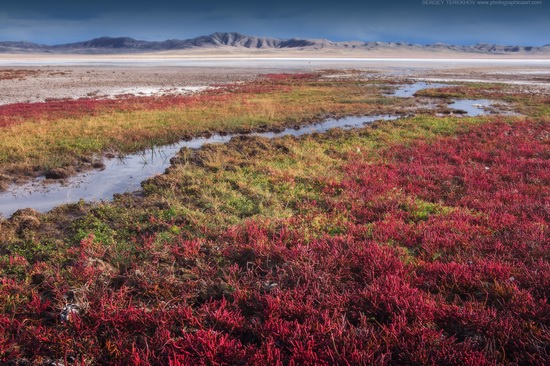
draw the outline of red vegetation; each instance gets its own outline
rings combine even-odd
[[[19,80],[23,80],[29,77],[38,75],[42,72],[38,70],[22,69],[0,69],[0,80],[12,80],[16,79]]]
[[[107,99],[85,98],[76,99],[48,100],[44,102],[26,103],[16,103],[4,105],[0,105],[0,128],[25,122],[37,122],[68,118],[78,118],[97,115],[104,113],[144,110],[159,110],[171,108],[210,104],[229,100],[233,98],[241,98],[242,94],[270,93],[277,91],[289,91],[291,87],[285,82],[295,80],[307,80],[317,78],[316,74],[299,73],[295,74],[267,74],[268,81],[258,81],[241,84],[223,84],[195,95],[136,96],[130,95],[121,95],[114,99]]]
[[[80,118],[86,116],[91,116],[112,111],[128,111],[158,109],[164,109],[172,107],[184,106],[225,100],[225,96],[217,95],[221,93],[208,93],[205,95],[146,97],[128,96],[115,99],[97,99],[85,98],[73,100],[57,100],[44,102],[30,103],[17,103],[0,106],[0,127],[31,121],[47,121],[65,118]]]
[[[263,76],[270,80],[276,81],[295,80],[310,80],[318,77],[318,74],[310,73],[269,73],[271,74],[266,74]]]
[[[131,258],[130,265],[118,274],[96,261],[106,250],[91,237],[82,241],[54,271],[47,271],[48,264],[38,261],[31,264],[16,256],[9,266],[14,278],[3,278],[0,287],[0,360],[13,360],[21,357],[71,359],[78,363],[93,359],[95,364],[232,365],[336,365],[379,364],[484,365],[503,364],[546,365],[550,364],[550,315],[549,212],[550,168],[547,124],[526,122],[510,124],[496,122],[473,128],[470,132],[432,142],[418,142],[381,151],[378,161],[361,154],[350,155],[342,182],[320,181],[324,194],[316,202],[305,202],[291,219],[275,221],[250,221],[232,228],[220,237],[186,238],[183,233],[168,241],[154,232],[135,237],[136,250],[127,249],[118,254]],[[61,322],[59,314],[70,286],[84,289],[87,307]],[[31,276],[30,285],[16,278],[21,268]],[[321,227],[313,230],[313,222],[320,223]]]
[[[233,99],[240,98],[242,94],[268,93],[278,90],[290,90],[283,83],[277,84],[266,83],[262,81],[243,84],[226,84],[215,89],[211,89],[195,95],[172,95],[147,97],[127,95],[112,99],[99,99],[91,98],[51,100],[45,102],[27,103],[16,103],[5,105],[0,105],[0,128],[25,122],[39,122],[67,118],[81,118],[87,116],[99,115],[103,113],[145,110],[158,110],[181,107],[188,107],[219,103]]]

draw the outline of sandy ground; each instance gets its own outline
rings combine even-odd
[[[123,55],[0,55],[0,105],[21,102],[38,102],[54,99],[94,97],[112,97],[123,94],[145,95],[166,94],[184,94],[196,92],[220,84],[251,80],[261,74],[284,72],[304,72],[331,69],[334,76],[341,76],[341,70],[351,69],[364,71],[367,77],[376,78],[396,77],[435,81],[452,81],[499,82],[516,84],[521,89],[536,93],[550,93],[550,59],[537,59],[467,58],[463,59],[417,58],[384,58],[380,54],[378,58],[328,57],[297,57],[293,54],[285,53],[286,57],[245,57],[241,54],[216,57],[206,53],[184,56],[176,53],[156,54]]]
[[[105,66],[46,66],[44,67],[4,68],[0,67],[0,104],[6,104],[20,102],[39,102],[52,99],[95,97],[111,97],[123,94],[147,95],[162,94],[184,94],[199,91],[217,84],[250,80],[257,77],[257,73],[242,69],[233,69],[229,72],[218,68],[147,67]],[[1,79],[1,70],[21,70],[28,71],[28,75],[23,74],[22,77]]]

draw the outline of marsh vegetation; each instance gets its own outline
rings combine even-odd
[[[346,131],[336,129],[323,134],[271,139],[255,136],[242,136],[225,143],[180,150],[167,171],[143,182],[141,194],[118,194],[112,202],[69,204],[44,214],[25,209],[0,222],[0,360],[84,364],[345,364],[548,364],[550,256],[549,237],[549,96],[516,93],[513,87],[469,84],[419,92],[415,98],[391,98],[391,79],[380,82],[361,78],[327,79],[315,74],[280,74],[249,83],[227,86],[194,96],[159,98],[130,98],[114,101],[82,100],[37,106],[33,113],[3,112],[0,170],[11,182],[15,171],[26,171],[30,177],[55,168],[85,169],[83,162],[110,151],[122,154],[196,135],[274,129],[302,125],[331,116],[395,114],[405,117]],[[439,107],[418,106],[423,97],[504,100],[522,116],[489,115],[476,117],[436,116]]]

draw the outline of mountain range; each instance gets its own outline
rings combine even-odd
[[[448,52],[478,54],[511,55],[550,55],[550,44],[538,47],[532,46],[506,46],[491,44],[478,44],[465,46],[440,43],[425,45],[397,42],[363,42],[359,41],[341,42],[335,42],[324,39],[284,39],[250,36],[234,32],[218,32],[210,35],[181,40],[175,39],[160,41],[146,41],[125,37],[103,37],[81,42],[55,45],[46,45],[27,42],[16,42],[10,41],[0,42],[0,53],[49,53],[72,54],[115,54],[166,51],[219,49],[252,50],[280,50],[303,51],[311,50],[340,51],[409,51]]]

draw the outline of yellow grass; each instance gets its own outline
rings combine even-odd
[[[81,117],[44,121],[33,120],[0,129],[0,173],[23,171],[39,172],[46,169],[76,164],[80,158],[112,151],[123,154],[153,146],[177,141],[183,138],[210,132],[231,132],[261,128],[275,128],[318,120],[330,115],[341,116],[353,114],[379,114],[392,106],[366,102],[369,97],[377,102],[380,98],[380,88],[373,85],[335,81],[330,83],[322,82],[304,82],[300,84],[286,85],[283,89],[276,87],[271,91],[235,93],[224,96],[215,96],[206,103],[192,103],[188,106],[175,106],[167,105],[165,109],[124,111],[106,111],[98,115],[85,115]]]

